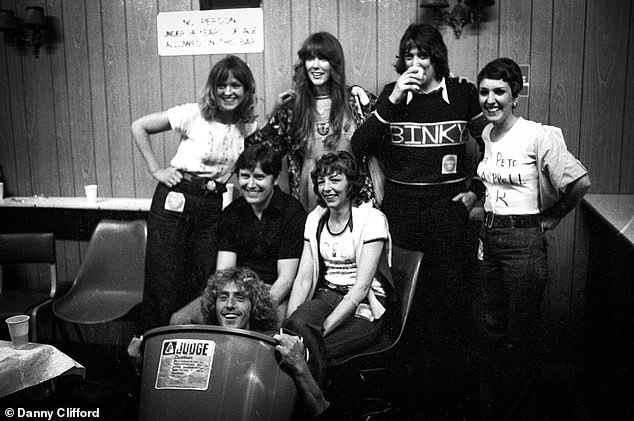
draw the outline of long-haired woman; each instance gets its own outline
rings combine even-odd
[[[256,131],[254,108],[256,99],[254,78],[247,64],[236,56],[227,56],[213,66],[198,103],[189,103],[141,117],[132,124],[132,132],[137,146],[145,159],[149,172],[158,182],[153,198],[148,221],[148,229],[143,310],[143,330],[168,324],[171,314],[200,294],[208,277],[215,270],[217,222],[222,208],[222,194],[226,189],[225,184],[232,174],[236,160],[245,147],[245,139]],[[150,141],[150,135],[173,129],[179,136],[178,150],[166,168],[155,156]]]
[[[338,39],[328,32],[318,32],[310,35],[303,43],[298,52],[298,60],[294,67],[294,88],[279,95],[276,105],[267,124],[258,134],[259,141],[266,142],[289,156],[288,166],[290,191],[310,212],[316,205],[316,197],[313,191],[310,175],[316,159],[325,153],[337,151],[352,152],[350,141],[353,133],[369,114],[375,101],[375,96],[358,86],[348,86],[346,81],[344,52]]]

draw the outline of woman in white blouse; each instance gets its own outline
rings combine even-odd
[[[307,217],[304,234],[304,247],[290,297],[284,327],[302,337],[310,353],[308,364],[314,377],[323,389],[326,383],[326,367],[328,359],[350,354],[366,348],[376,341],[385,323],[386,298],[391,288],[389,270],[385,264],[378,273],[380,262],[389,263],[391,241],[386,217],[369,202],[363,202],[362,190],[364,181],[362,173],[354,157],[345,150],[322,155],[316,162],[311,176],[318,205]]]
[[[134,139],[147,164],[149,172],[158,182],[153,198],[148,221],[148,230],[143,307],[143,330],[168,324],[170,315],[200,294],[209,275],[215,270],[217,221],[222,208],[222,194],[226,189],[225,184],[232,174],[236,160],[244,148],[245,139],[256,131],[254,108],[256,100],[254,78],[247,64],[236,56],[227,56],[213,66],[199,101],[178,106],[139,118],[131,125]],[[177,151],[166,168],[156,157],[150,144],[150,135],[173,129],[180,137]]]

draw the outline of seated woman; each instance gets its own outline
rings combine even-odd
[[[288,317],[283,326],[301,336],[310,352],[309,366],[314,377],[323,389],[326,378],[326,364],[328,359],[353,353],[367,347],[375,341],[385,321],[386,293],[390,287],[388,280],[380,281],[377,277],[377,269],[383,253],[389,257],[391,246],[387,220],[383,214],[369,203],[360,203],[363,176],[353,156],[344,150],[324,155],[318,159],[311,174],[315,193],[318,198],[318,206],[308,216],[304,233],[304,248],[288,305]]]

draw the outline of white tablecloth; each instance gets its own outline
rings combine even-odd
[[[26,348],[18,350],[13,348],[9,341],[0,341],[0,398],[20,390],[36,385],[64,374],[74,374],[85,375],[85,368],[80,364],[53,346],[44,344],[29,343]]]

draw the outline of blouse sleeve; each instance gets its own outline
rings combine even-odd
[[[541,162],[540,170],[540,175],[548,177],[551,185],[561,193],[565,192],[567,186],[587,173],[586,169],[567,149],[561,129],[551,126],[542,126],[542,130],[538,140],[539,144],[537,162]]]
[[[198,104],[192,103],[180,105],[167,110],[168,119],[173,130],[182,133],[187,133],[195,116],[200,114],[200,109]]]
[[[372,209],[369,217],[366,222],[363,237],[363,243],[369,243],[375,241],[387,241],[388,237],[388,224],[387,219],[384,214],[380,211],[376,209]]]

